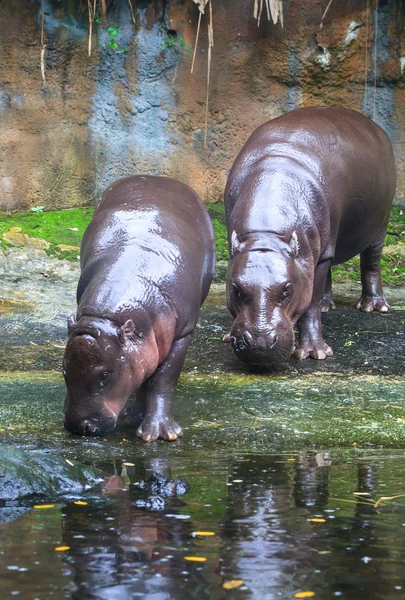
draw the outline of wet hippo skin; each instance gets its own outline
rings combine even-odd
[[[182,435],[181,427],[172,419],[171,410],[174,391],[196,323],[200,306],[207,296],[214,272],[215,246],[212,224],[205,208],[195,193],[186,184],[164,177],[136,176],[122,179],[111,185],[104,193],[83,238],[81,248],[81,275],[77,290],[78,312],[68,320],[69,333],[63,367],[67,391],[65,403],[65,426],[69,431],[82,435],[101,435],[114,427],[130,396],[137,390],[137,399],[144,407],[144,418],[136,433],[147,442],[159,438],[173,440]]]
[[[312,357],[320,360],[332,355],[332,348],[322,339],[321,312],[334,308],[331,287],[330,267],[345,261],[360,253],[362,294],[356,308],[368,312],[375,311],[386,312],[389,307],[383,293],[380,272],[380,259],[396,182],[394,158],[390,141],[384,131],[371,120],[355,111],[341,108],[326,107],[300,109],[265,123],[251,135],[236,158],[229,176],[225,192],[225,199],[230,255],[227,278],[227,303],[234,320],[230,337],[236,356],[252,365],[269,365],[285,362],[293,351],[296,358]],[[294,344],[293,327],[296,323],[299,334]]]

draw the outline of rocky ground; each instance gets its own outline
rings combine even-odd
[[[224,447],[228,449],[260,450],[367,445],[402,446],[405,439],[405,384],[403,380],[405,340],[405,296],[403,288],[385,289],[393,309],[387,314],[361,314],[353,307],[360,290],[356,283],[339,284],[336,289],[337,310],[324,315],[324,336],[334,349],[334,356],[322,362],[309,359],[301,362],[291,359],[288,365],[276,372],[250,372],[235,358],[229,345],[222,342],[223,334],[230,329],[231,318],[225,306],[223,283],[214,284],[200,315],[200,319],[179,385],[174,412],[184,429],[184,439],[173,444],[159,442],[151,447],[141,443],[133,431],[123,426],[104,440],[82,440],[69,435],[62,429],[62,412],[64,389],[60,368],[67,335],[65,318],[75,307],[75,290],[79,272],[78,264],[49,257],[40,249],[13,248],[2,256],[0,263],[2,286],[0,302],[0,439],[30,448],[49,447],[64,455],[91,461],[125,452],[127,443],[138,452],[174,453],[201,447]]]

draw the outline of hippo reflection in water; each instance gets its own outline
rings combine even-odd
[[[360,310],[386,312],[389,307],[383,293],[380,272],[380,260],[395,188],[395,165],[391,143],[383,130],[368,118],[352,110],[326,107],[299,109],[260,126],[249,138],[237,157],[230,173],[225,192],[225,199],[230,255],[227,278],[227,305],[234,319],[230,337],[236,356],[245,362],[254,365],[269,365],[286,362],[295,348],[294,357],[323,359],[332,355],[332,348],[322,339],[321,312],[333,308],[330,267],[346,261],[360,253],[361,265],[362,295],[356,307]],[[294,341],[293,327],[296,323],[299,331],[298,339]]]
[[[77,290],[78,312],[68,320],[69,335],[63,363],[63,371],[67,388],[65,404],[65,428],[78,435],[102,435],[114,427],[130,396],[136,391],[139,399],[146,402],[143,421],[137,430],[137,435],[147,441],[159,439],[173,440],[182,434],[181,428],[173,419],[171,414],[174,391],[197,320],[200,306],[207,296],[214,272],[215,246],[212,226],[208,213],[196,194],[185,184],[165,177],[135,176],[118,180],[106,190],[84,235],[81,247],[81,275]]]

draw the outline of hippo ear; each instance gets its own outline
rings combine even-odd
[[[293,257],[297,257],[299,254],[300,246],[298,238],[296,231],[293,231],[289,244],[291,253]]]
[[[240,242],[237,235],[237,232],[234,230],[231,235],[231,257],[232,257],[237,253],[241,251],[242,251],[246,244],[244,242]]]
[[[67,323],[68,329],[68,333],[70,333],[72,329],[77,322],[75,317],[74,313],[72,313],[68,316]]]
[[[133,321],[130,319],[124,323],[124,325],[119,328],[117,333],[118,335],[119,340],[121,344],[124,344],[127,338],[131,336],[134,332],[134,326]]]

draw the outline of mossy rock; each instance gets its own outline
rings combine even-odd
[[[24,451],[16,447],[1,443],[0,448],[0,505],[12,501],[24,501],[30,503],[41,500],[54,501],[61,495],[68,493],[80,493],[94,485],[100,478],[99,473],[80,464],[68,462],[64,459],[53,454],[38,451],[32,452]]]

